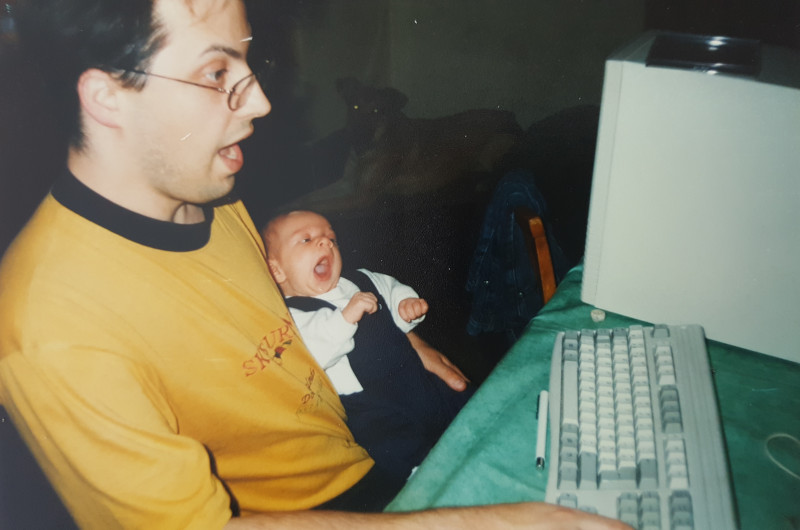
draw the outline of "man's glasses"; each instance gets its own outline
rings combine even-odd
[[[235,111],[245,105],[254,85],[257,84],[256,74],[252,73],[235,83],[231,89],[226,89],[202,84],[180,79],[170,77],[141,70],[133,70],[126,70],[131,73],[139,74],[177,82],[202,88],[214,90],[228,95],[227,105],[231,111]]]

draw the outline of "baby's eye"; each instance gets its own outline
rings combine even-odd
[[[334,246],[338,246],[338,240],[335,238],[330,238],[330,240]]]
[[[303,238],[302,240],[301,238],[301,243],[307,243],[311,241],[311,238]]]

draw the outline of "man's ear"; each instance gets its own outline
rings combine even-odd
[[[108,73],[98,69],[92,68],[83,72],[78,80],[77,89],[82,109],[95,121],[105,126],[115,128],[119,127],[119,118],[118,113],[119,109],[118,94],[121,87],[117,81]]]
[[[286,275],[280,266],[275,259],[268,258],[268,266],[271,273],[276,283],[281,284],[286,280]]]

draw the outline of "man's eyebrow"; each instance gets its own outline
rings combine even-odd
[[[201,53],[201,56],[210,53],[220,52],[225,54],[229,56],[234,59],[241,59],[245,56],[241,51],[236,49],[229,46],[221,45],[211,45],[205,50]]]

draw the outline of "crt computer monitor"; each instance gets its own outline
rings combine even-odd
[[[649,32],[614,54],[606,62],[584,261],[582,300],[600,308],[653,323],[703,325],[707,338],[800,363],[800,52],[744,40]]]

